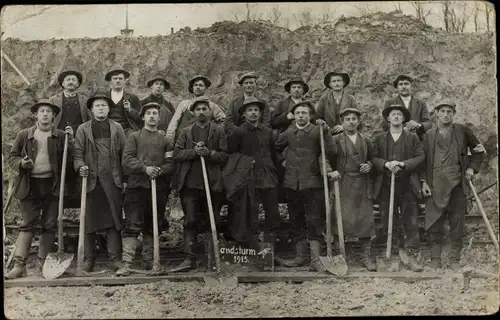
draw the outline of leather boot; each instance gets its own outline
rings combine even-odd
[[[196,257],[194,251],[195,230],[190,230],[184,229],[184,250],[187,256],[183,262],[179,265],[170,270],[170,272],[182,272],[196,269]]]
[[[26,265],[26,261],[29,254],[29,250],[31,245],[33,234],[32,232],[21,231],[17,239],[16,244],[16,249],[14,254],[13,263],[14,261],[14,266],[5,276],[6,279],[15,279],[21,277],[25,277],[27,274]]]
[[[144,234],[143,237],[142,258],[142,268],[145,270],[151,270],[153,266],[153,255],[154,247],[153,249],[154,244],[153,237],[152,235],[148,235]]]
[[[116,272],[121,266],[121,258],[122,244],[120,232],[116,228],[112,227],[107,229],[107,246],[109,261],[109,267],[112,271]],[[134,256],[135,254],[135,246],[134,248]]]
[[[460,244],[453,244],[452,242],[452,244],[449,257],[450,264],[450,268],[454,271],[456,271],[460,269],[460,263],[459,265],[462,248],[462,245]]]
[[[376,271],[376,266],[374,262],[372,261],[371,256],[371,241],[369,240],[367,241],[363,241],[361,251],[360,259],[364,267],[369,271]]]
[[[435,258],[431,257],[431,268],[436,269],[440,269],[442,265],[441,262],[441,258]]]
[[[319,258],[321,254],[321,249],[320,242],[316,240],[312,240],[308,243],[310,243],[310,258],[311,256],[310,269],[313,271],[322,272],[326,271],[325,270]]]
[[[409,261],[402,261],[404,265],[414,272],[421,272],[423,271],[423,267],[418,263],[417,258],[418,253],[412,250],[406,250],[405,249],[408,260]]]
[[[287,267],[296,267],[303,266],[307,264],[307,257],[308,253],[307,246],[308,243],[307,240],[301,240],[297,242],[295,247],[296,251],[296,257],[292,260],[280,260],[280,264],[281,264]]]
[[[116,272],[116,276],[126,276],[130,275],[130,268],[135,256],[135,254],[137,243],[137,238],[133,236],[126,236],[128,237],[123,237],[122,241],[123,249],[122,259],[122,263],[120,267]]]
[[[55,232],[45,232],[41,234],[39,241],[39,246],[37,264],[37,275],[41,276],[44,263],[47,256],[51,251],[52,253],[52,247],[54,243],[55,237]]]

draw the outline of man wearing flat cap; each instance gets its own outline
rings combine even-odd
[[[110,91],[109,89],[108,94],[114,105],[110,107],[108,118],[117,122],[121,125],[127,137],[132,131],[138,131],[143,125],[142,120],[139,116],[139,112],[141,107],[140,99],[134,94],[125,90],[125,84],[130,75],[128,71],[121,69],[114,69],[105,74],[105,80],[109,82]]]
[[[456,105],[450,101],[444,101],[435,107],[435,113],[437,117],[437,125],[425,133],[423,137],[423,143],[425,156],[424,170],[421,174],[422,192],[427,199],[426,206],[425,227],[430,244],[431,264],[433,268],[441,268],[441,253],[444,240],[445,226],[445,220],[449,221],[451,249],[449,256],[450,260],[450,267],[455,270],[459,268],[460,255],[463,245],[464,230],[466,209],[466,195],[469,191],[468,181],[479,171],[485,151],[483,147],[471,129],[461,124],[454,123],[454,116],[456,112]],[[467,156],[469,149],[472,155]]]
[[[87,101],[87,107],[92,111],[94,118],[80,125],[76,134],[74,168],[81,177],[87,177],[87,203],[85,221],[85,253],[83,270],[88,272],[92,271],[96,257],[95,248],[96,232],[103,231],[107,233],[107,245],[110,270],[115,271],[120,267],[121,243],[120,231],[123,227],[122,216],[122,193],[124,192],[126,179],[122,171],[122,156],[126,139],[123,127],[117,122],[108,117],[110,110],[116,107],[110,97],[108,91],[96,91]]]
[[[316,113],[317,117],[316,124],[319,125],[326,124],[331,129],[330,131],[333,135],[341,133],[344,129],[340,120],[340,111],[347,108],[356,108],[354,96],[347,94],[344,89],[350,84],[350,78],[348,74],[343,72],[329,72],[324,78],[324,84],[328,89],[321,97],[316,106]]]
[[[384,240],[387,238],[388,222],[388,215],[390,204],[391,174],[395,174],[394,203],[393,245],[400,250],[400,257],[403,263],[413,271],[419,272],[423,270],[422,266],[418,263],[417,258],[420,248],[420,243],[417,218],[418,214],[417,199],[421,196],[419,178],[420,167],[424,161],[425,157],[421,141],[416,134],[403,130],[404,124],[410,120],[410,113],[407,108],[400,104],[389,106],[382,111],[383,116],[390,124],[389,131],[381,134],[375,139],[373,151],[372,162],[377,172],[373,193],[373,199],[378,199],[383,227]]]
[[[167,131],[168,126],[175,112],[175,109],[171,103],[164,98],[163,93],[170,88],[170,84],[164,76],[160,74],[158,74],[153,77],[147,82],[147,86],[151,88],[151,94],[145,98],[141,100],[141,105],[143,106],[148,103],[153,102],[158,103],[160,106],[159,112],[160,116],[160,120],[157,126],[159,132],[165,135]]]
[[[135,256],[138,236],[142,231],[143,237],[142,255],[143,269],[150,270],[153,266],[153,233],[152,188],[151,180],[154,179],[156,183],[156,197],[158,220],[158,226],[163,229],[165,225],[165,215],[166,198],[169,191],[170,177],[176,168],[172,156],[173,146],[169,144],[165,135],[159,132],[158,127],[160,120],[160,105],[155,102],[149,102],[141,108],[140,115],[144,121],[144,127],[138,131],[131,133],[127,139],[122,158],[123,170],[129,177],[124,199],[125,224],[122,233],[122,245],[123,249],[122,258],[122,266],[115,274],[121,276],[129,276],[130,268]]]
[[[207,89],[211,86],[211,81],[206,77],[202,75],[196,75],[189,81],[188,88],[188,92],[192,94],[193,98],[188,99],[181,101],[177,107],[168,127],[167,132],[167,137],[170,143],[174,144],[181,131],[188,126],[195,122],[195,118],[193,114],[190,110],[190,106],[194,100],[200,97],[204,97]],[[222,109],[215,103],[209,100],[209,108],[210,118],[213,122],[223,126],[226,116]]]
[[[37,271],[40,275],[46,257],[51,251],[55,238],[55,232],[57,228],[58,206],[62,162],[66,134],[68,134],[68,161],[72,161],[74,147],[73,130],[70,126],[66,126],[64,131],[57,129],[53,124],[53,120],[60,112],[60,108],[48,100],[41,100],[30,108],[37,120],[34,126],[18,132],[8,157],[7,162],[13,170],[18,172],[18,185],[14,195],[20,200],[22,220],[14,252],[14,267],[4,276],[8,279],[12,279],[26,276],[26,264],[35,230],[37,225],[41,225],[37,264]]]
[[[412,87],[413,79],[407,75],[400,75],[394,80],[393,85],[397,90],[398,94],[396,98],[391,99],[385,102],[384,108],[386,108],[393,104],[400,104],[407,108],[410,113],[410,120],[405,124],[405,128],[412,132],[416,133],[420,137],[433,126],[432,121],[429,115],[426,103],[412,95]],[[383,130],[387,130],[389,126],[388,122],[382,121]]]
[[[237,127],[242,124],[244,120],[242,116],[239,111],[245,100],[254,97],[260,100],[265,106],[264,110],[261,117],[261,124],[266,127],[271,127],[271,113],[268,105],[266,101],[257,97],[256,96],[257,80],[258,76],[254,72],[250,72],[241,76],[238,83],[243,89],[243,94],[238,96],[231,101],[228,107],[228,115],[225,126],[225,130],[228,135]]]

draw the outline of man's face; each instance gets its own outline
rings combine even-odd
[[[146,110],[142,118],[144,121],[146,125],[153,126],[157,126],[160,118],[159,111],[159,110],[155,108],[151,108]]]
[[[330,77],[330,85],[331,89],[335,91],[339,91],[343,89],[344,83],[343,78],[340,76],[335,75]]]
[[[206,88],[205,82],[203,80],[199,79],[200,80],[196,80],[193,84],[193,92],[195,96],[201,96],[205,94]]]
[[[79,81],[76,75],[68,75],[63,79],[62,86],[63,88],[68,91],[73,91],[77,89],[79,85]]]
[[[47,125],[53,122],[54,114],[52,107],[45,105],[43,105],[38,108],[38,110],[35,115],[36,117],[38,122],[43,125]]]
[[[255,91],[256,87],[256,79],[254,78],[247,78],[243,81],[242,85],[244,89],[245,93],[252,93]]]
[[[399,82],[398,80],[397,88],[398,94],[402,96],[407,96],[411,94],[411,82],[407,80],[400,80]]]
[[[259,107],[254,105],[251,105],[247,107],[243,114],[246,120],[250,122],[255,122],[259,120],[261,114],[260,111]]]
[[[305,106],[298,106],[294,111],[295,120],[297,124],[301,126],[305,126],[310,120],[310,111],[309,107]]]
[[[393,110],[389,113],[388,117],[388,121],[393,125],[400,125],[403,123],[404,117],[403,112],[399,110]]]
[[[121,73],[120,74],[116,74],[111,76],[111,88],[114,89],[123,89],[125,85],[125,75]]]
[[[151,87],[152,89],[152,93],[159,96],[160,95],[162,95],[165,90],[165,84],[164,82],[160,80],[155,80],[157,81],[154,81]]]
[[[290,87],[290,92],[291,96],[295,98],[301,98],[304,92],[304,88],[302,84],[298,83],[292,83]]]
[[[343,117],[343,126],[345,131],[348,132],[356,132],[359,125],[359,118],[357,114],[353,113],[345,113]]]
[[[93,101],[91,110],[93,114],[96,119],[104,119],[107,117],[110,110],[109,106],[107,101],[103,99],[97,99]]]
[[[443,124],[448,124],[453,123],[454,115],[455,113],[452,108],[447,106],[443,106],[437,111],[437,115],[439,122],[441,122]]]
[[[204,102],[202,103],[198,103],[195,107],[193,111],[195,117],[197,121],[202,122],[207,122],[210,116],[210,109],[208,105],[209,104]]]

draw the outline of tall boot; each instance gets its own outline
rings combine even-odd
[[[376,271],[376,266],[371,257],[371,240],[369,237],[367,240],[363,239],[361,245],[362,245],[360,257],[363,265],[368,271]]]
[[[39,276],[41,276],[44,263],[48,253],[52,252],[52,247],[54,243],[55,237],[55,232],[45,232],[41,234],[39,242],[39,246],[37,264],[37,272]]]
[[[310,243],[310,258],[311,256],[310,269],[313,271],[322,272],[326,271],[325,270],[319,258],[321,254],[321,246],[319,241],[315,240],[312,240],[308,243]]]
[[[401,249],[405,251],[408,261],[402,261],[404,265],[414,272],[419,272],[423,271],[423,267],[421,266],[417,260],[418,253],[416,250],[407,248],[408,249]]]
[[[429,237],[430,247],[431,266],[433,269],[437,269],[441,268],[441,263],[442,245],[438,239],[429,234],[428,239]]]
[[[460,267],[460,259],[462,248],[463,247],[462,243],[454,243],[452,242],[450,253],[449,255],[450,267],[453,271],[457,271]]]
[[[170,272],[174,272],[187,271],[192,270],[196,268],[196,257],[194,252],[195,230],[190,230],[184,229],[184,250],[187,256],[183,262],[179,265],[170,270]]]
[[[142,257],[142,265],[143,269],[147,270],[151,270],[153,266],[153,254],[154,248],[153,239],[153,235],[151,235],[143,234],[143,238]]]
[[[116,271],[116,276],[126,276],[130,275],[130,269],[135,256],[135,254],[137,243],[137,236],[126,236],[128,237],[123,237],[122,242],[123,250],[121,267]]]
[[[107,229],[107,246],[109,261],[109,267],[111,270],[116,272],[121,266],[121,260],[122,242],[120,232],[116,228],[112,227]],[[135,246],[134,248],[134,254],[135,252]]]
[[[26,267],[26,261],[29,254],[29,251],[33,237],[33,233],[29,232],[21,231],[18,236],[16,243],[16,249],[14,255],[13,262],[14,260],[14,266],[5,276],[6,279],[13,279],[26,276],[27,272]]]
[[[295,258],[292,260],[286,260],[280,261],[280,265],[281,264],[287,267],[296,267],[303,266],[307,264],[307,258],[308,252],[307,247],[308,243],[307,240],[301,240],[297,242],[295,246],[296,254]]]
[[[85,244],[84,257],[83,268],[82,266],[83,271],[88,272],[92,272],[94,265],[96,257],[96,234],[95,232],[93,233],[86,233],[84,238]]]

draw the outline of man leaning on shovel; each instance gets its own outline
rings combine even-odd
[[[55,233],[57,226],[59,190],[65,138],[65,134],[69,134],[68,145],[68,156],[72,156],[74,143],[72,126],[66,126],[64,131],[58,129],[53,126],[53,119],[60,113],[60,108],[47,100],[42,100],[31,107],[31,112],[35,114],[37,121],[34,127],[24,129],[17,133],[15,140],[7,161],[10,166],[18,172],[19,185],[15,191],[15,195],[20,201],[22,216],[22,223],[15,247],[14,260],[14,267],[5,276],[8,280],[26,276],[26,262],[38,219],[40,219],[41,227],[41,233],[39,245],[37,271],[40,275],[45,259],[50,251],[55,239]]]

